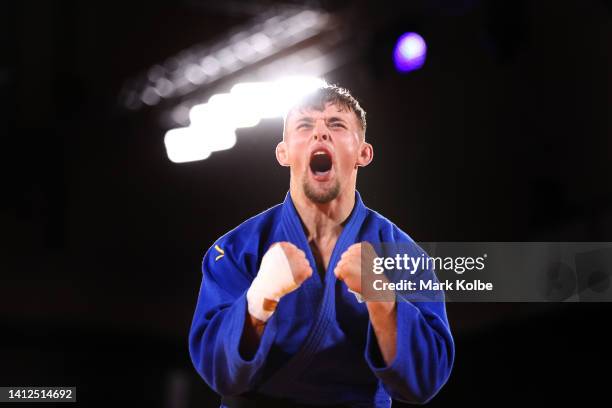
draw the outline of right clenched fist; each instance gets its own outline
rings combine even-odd
[[[312,276],[313,271],[307,258],[305,253],[295,245],[289,242],[280,242],[272,245],[271,249],[275,246],[279,246],[286,256],[293,279],[296,286],[283,294],[286,294],[300,286],[304,281]],[[270,251],[270,250],[264,255],[264,260]]]
[[[261,321],[267,321],[274,311],[280,298],[296,289],[307,279],[312,276],[312,269],[304,252],[291,243],[287,242],[280,242],[272,245],[263,256],[260,268],[247,293],[248,310],[251,315]]]

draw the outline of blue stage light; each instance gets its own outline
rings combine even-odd
[[[412,32],[408,32],[399,37],[394,48],[393,57],[396,69],[401,72],[407,72],[416,70],[422,67],[425,61],[427,49],[425,41],[419,34]]]

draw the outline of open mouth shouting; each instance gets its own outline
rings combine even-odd
[[[332,168],[333,162],[331,153],[325,148],[317,148],[311,154],[309,166],[314,179],[318,181],[327,181],[331,178]]]

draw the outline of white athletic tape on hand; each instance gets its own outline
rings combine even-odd
[[[276,244],[267,251],[262,260],[260,268],[247,293],[248,310],[251,315],[261,321],[267,321],[274,311],[264,310],[264,300],[266,299],[278,302],[282,296],[292,291],[298,286],[293,277],[289,262],[281,246]]]

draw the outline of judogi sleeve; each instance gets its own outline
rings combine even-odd
[[[389,365],[385,365],[372,324],[368,323],[365,358],[371,370],[382,382],[383,386],[393,399],[411,403],[426,403],[439,391],[446,382],[451,372],[454,359],[454,343],[447,318],[444,301],[433,301],[413,302],[403,299],[398,299],[396,304],[397,312],[397,343],[395,359]],[[433,271],[426,272],[435,276]]]
[[[190,356],[197,371],[211,388],[223,396],[236,395],[252,390],[257,380],[273,342],[276,330],[273,317],[268,321],[256,353],[250,358],[241,355],[239,348],[247,313],[246,293],[254,277],[255,272],[251,273],[244,255],[234,253],[230,243],[220,241],[207,251],[202,262],[202,280],[196,307],[189,335],[189,346]]]

